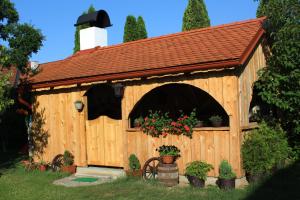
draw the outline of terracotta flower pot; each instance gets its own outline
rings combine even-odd
[[[39,165],[39,170],[43,172],[47,170],[47,166],[45,165]]]
[[[141,169],[139,170],[127,170],[125,171],[127,176],[140,177],[142,176],[142,170]]]
[[[219,178],[217,182],[217,186],[218,185],[220,189],[234,189],[235,187],[235,178],[231,179],[225,179]]]
[[[175,156],[169,155],[163,155],[165,156],[161,156],[161,159],[164,164],[173,164],[175,161]]]
[[[200,188],[204,188],[205,184],[205,181],[201,179],[197,178],[199,177],[187,175],[187,178],[189,182],[192,186]]]
[[[62,166],[61,171],[64,172],[71,173],[72,174],[76,173],[76,165],[72,165],[68,166]]]

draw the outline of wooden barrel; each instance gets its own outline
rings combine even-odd
[[[166,186],[170,186],[169,187],[177,185],[179,182],[179,176],[177,163],[171,164],[167,164],[159,163],[158,166],[157,179]]]

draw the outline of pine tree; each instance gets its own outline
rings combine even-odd
[[[210,20],[207,11],[206,6],[203,0],[189,0],[189,2],[184,14],[183,20],[182,31],[186,31],[194,29],[206,27],[210,26]]]
[[[80,50],[80,35],[79,33],[81,29],[87,28],[90,26],[87,24],[82,24],[84,25],[80,25],[76,27],[75,36],[74,44],[73,53],[75,53]],[[94,7],[92,6],[94,5],[91,5],[88,10],[87,12],[83,12],[82,15],[85,14],[87,14],[92,13],[96,11]]]
[[[128,15],[126,21],[124,28],[124,33],[123,40],[124,44],[125,42],[134,41],[138,39],[137,28],[137,22],[135,17],[131,15]]]
[[[148,37],[147,34],[147,33],[144,20],[143,19],[140,15],[137,20],[137,39],[144,39]]]

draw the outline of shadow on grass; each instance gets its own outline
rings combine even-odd
[[[272,176],[270,177],[262,183],[256,186],[253,186],[252,190],[250,194],[245,200],[279,200],[283,199],[294,200],[300,200],[300,161],[299,161],[294,164],[288,167],[289,168],[282,169],[278,171]]]

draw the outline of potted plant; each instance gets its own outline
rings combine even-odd
[[[74,157],[72,153],[67,150],[66,150],[63,155],[63,159],[64,165],[62,166],[62,170],[63,172],[67,172],[73,174],[76,172],[76,165],[74,165]]]
[[[200,128],[204,126],[204,121],[200,120],[197,120],[197,122],[195,126],[196,128]]]
[[[245,140],[243,144],[241,149],[242,153],[243,167],[245,169],[248,182],[256,182],[262,179],[268,174],[272,173],[275,166],[285,160],[289,156],[290,152],[290,148],[284,131],[279,127],[274,128],[269,126],[264,122],[262,122],[257,129],[253,130],[245,136]]]
[[[235,184],[236,174],[232,171],[232,167],[231,166],[228,162],[227,160],[222,160],[219,167],[219,173],[218,182],[217,180],[218,186],[222,189],[233,189],[235,188]]]
[[[42,172],[47,170],[48,164],[44,161],[42,160],[39,164],[38,162],[38,167],[41,172],[42,170]]]
[[[207,173],[214,168],[213,167],[213,166],[203,161],[194,161],[190,163],[189,163],[186,169],[185,175],[189,181],[191,185],[197,187],[202,188],[205,186],[205,182],[207,177]]]
[[[211,123],[213,127],[220,127],[222,125],[222,121],[223,121],[221,116],[217,115],[214,115],[210,117],[209,120]]]
[[[138,128],[139,126],[140,128],[143,122],[143,119],[140,115],[140,117],[135,119],[134,122],[134,127],[137,127]]]
[[[157,149],[155,150],[159,152],[161,159],[161,161],[165,164],[173,164],[175,162],[176,158],[180,156],[180,151],[176,146],[172,145],[163,145],[161,146]]]
[[[129,166],[130,170],[126,171],[126,174],[129,176],[141,176],[142,174],[142,172],[140,162],[136,155],[135,154],[131,154],[129,157]]]

